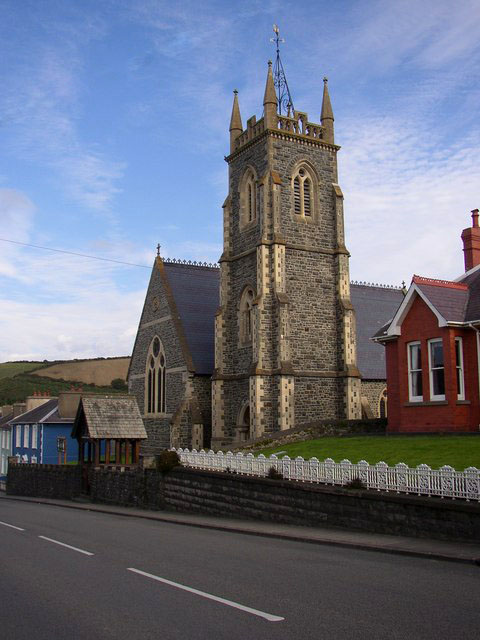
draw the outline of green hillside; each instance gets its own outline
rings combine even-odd
[[[120,393],[125,393],[125,389],[115,389],[110,386],[98,386],[85,384],[78,382],[59,380],[31,375],[27,373],[20,373],[11,377],[0,377],[0,405],[8,404],[24,401],[27,396],[31,395],[35,392],[48,392],[53,396],[57,395],[60,391],[67,391],[74,387],[81,387],[84,392],[89,393],[101,393],[105,394]],[[22,364],[20,363],[5,363],[8,364]],[[36,363],[36,369],[40,363]],[[27,365],[33,363],[22,363]]]
[[[18,374],[25,373],[34,370],[38,369],[44,366],[48,366],[52,364],[51,362],[46,363],[38,361],[24,361],[20,362],[8,362],[0,363],[0,379],[14,376]]]

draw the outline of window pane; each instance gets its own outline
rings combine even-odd
[[[442,367],[444,366],[443,353],[443,346],[442,342],[430,342],[431,352],[431,364],[432,368]]]
[[[422,372],[420,371],[416,371],[411,373],[411,378],[412,396],[418,397],[423,395]]]
[[[421,350],[420,345],[416,344],[414,345],[410,345],[410,354],[411,370],[417,370],[422,368],[421,360]]]
[[[436,369],[432,371],[433,391],[434,396],[442,395],[446,395],[445,394],[444,371],[442,367],[442,369]]]

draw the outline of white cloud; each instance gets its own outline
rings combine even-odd
[[[348,247],[352,254],[351,274],[354,279],[399,284],[403,278],[408,282],[413,273],[439,278],[455,278],[463,269],[463,256],[460,236],[462,229],[470,225],[469,211],[478,206],[480,171],[476,156],[480,138],[480,132],[473,133],[467,138],[452,142],[449,147],[439,146],[438,141],[432,133],[415,127],[393,117],[388,119],[351,121],[344,131],[344,145],[346,152],[340,156],[341,181],[345,194],[346,226]]]
[[[15,242],[24,242],[28,240],[29,234],[33,224],[35,209],[34,204],[30,201],[26,195],[16,190],[0,188],[0,217],[1,223],[0,237],[4,239],[11,240]],[[19,252],[19,245],[2,241],[0,243],[0,275],[15,277],[18,273],[18,268],[15,259]]]

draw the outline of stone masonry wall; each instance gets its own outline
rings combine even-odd
[[[6,490],[7,495],[28,496],[63,499],[71,499],[81,494],[82,468],[77,465],[51,465],[29,464],[15,464],[9,463]]]
[[[173,509],[181,512],[207,514],[306,526],[333,526],[378,533],[453,540],[476,541],[480,538],[480,504],[361,490],[348,490],[344,488],[234,475],[225,473],[194,470],[180,467],[164,475],[152,470],[119,472],[97,471],[92,470],[90,476],[91,496],[93,501],[160,509]]]

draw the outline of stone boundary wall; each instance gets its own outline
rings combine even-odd
[[[332,526],[378,533],[450,540],[477,541],[480,537],[480,504],[363,490],[352,490],[322,485],[318,486],[290,481],[256,478],[218,472],[202,471],[179,467],[165,475],[149,470],[124,472],[91,471],[91,500],[100,502],[160,509],[170,509],[180,512],[232,517],[308,526]]]
[[[82,468],[77,465],[52,465],[30,464],[9,464],[6,488],[7,495],[27,496],[62,499],[70,499],[79,496],[81,492]]]
[[[338,487],[250,477],[178,467],[169,473],[164,475],[154,470],[127,470],[123,472],[89,469],[90,498],[94,502],[158,509],[169,509],[181,512],[240,518],[306,526],[330,526],[377,533],[462,541],[478,541],[480,537],[480,504],[441,499],[362,490],[350,490]],[[73,498],[80,493],[81,468],[76,466],[36,465],[10,465],[8,474],[7,494],[56,498]]]

